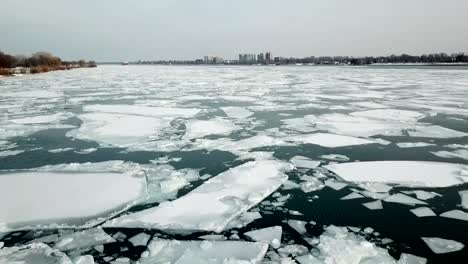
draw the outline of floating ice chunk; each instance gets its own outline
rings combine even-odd
[[[200,112],[200,109],[188,108],[159,107],[154,107],[134,105],[85,105],[83,108],[84,111],[89,112],[96,112],[117,114],[132,115],[136,115],[158,117],[184,117],[186,118],[194,116]]]
[[[321,260],[310,254],[306,254],[308,255],[299,256],[295,258],[300,264],[321,264],[325,263]]]
[[[350,158],[344,155],[338,154],[329,154],[325,155],[321,155],[320,157],[324,159],[336,161],[349,161],[350,159]]]
[[[348,200],[361,198],[365,197],[360,194],[355,192],[353,192],[339,199],[342,200]]]
[[[459,193],[461,200],[461,204],[464,209],[468,209],[468,190],[464,190],[466,191],[459,191]]]
[[[362,102],[357,102],[351,103],[349,104],[353,105],[366,108],[387,108],[389,107],[383,104],[369,101],[364,101]]]
[[[77,232],[61,237],[59,241],[55,244],[55,248],[59,249],[61,251],[67,251],[75,249],[92,247],[98,245],[116,242],[116,240],[107,234],[101,227],[96,227],[98,228],[89,229],[82,231]]]
[[[26,226],[55,223],[59,224],[82,225],[87,221],[100,216],[106,216],[111,212],[120,210],[135,201],[146,196],[145,181],[143,177],[136,176],[137,170],[132,172],[112,171],[111,163],[106,162],[101,164],[110,167],[106,170],[99,170],[100,163],[65,165],[58,165],[25,171],[16,171],[3,173],[0,178],[0,223],[4,223],[8,229],[24,228]],[[10,197],[16,197],[13,201]],[[95,168],[94,172],[90,169]]]
[[[459,150],[449,151],[444,151],[430,152],[436,156],[444,158],[456,158],[468,160],[468,150],[466,149],[457,149]]]
[[[257,242],[261,242],[266,243],[270,245],[274,248],[279,248],[279,247],[281,243],[282,231],[282,227],[280,226],[275,226],[273,227],[265,228],[252,231],[244,233],[244,235],[248,237]]]
[[[342,189],[348,185],[346,183],[338,182],[332,179],[328,179],[330,180],[325,181],[325,185],[337,191]]]
[[[16,124],[26,125],[29,124],[47,124],[56,123],[62,120],[69,118],[74,115],[70,113],[55,113],[57,114],[45,115],[31,117],[27,117],[18,119],[9,120],[13,123]]]
[[[435,146],[435,144],[428,143],[422,142],[404,142],[400,143],[397,143],[396,145],[401,148],[415,148],[420,147]]]
[[[375,200],[377,201],[365,203],[362,205],[371,210],[379,210],[383,209],[383,206],[381,200]]]
[[[136,247],[137,246],[146,246],[151,236],[150,235],[143,232],[134,236],[127,240],[132,244],[132,245]]]
[[[288,220],[288,225],[295,230],[300,234],[304,234],[308,231],[307,230],[305,226],[306,226],[307,222],[299,220]]]
[[[252,161],[224,172],[215,177],[209,179],[200,186],[186,195],[170,202],[161,203],[158,207],[145,210],[108,221],[104,226],[113,227],[139,227],[172,230],[199,230],[221,232],[229,222],[263,200],[281,186],[288,178],[283,172],[291,169],[290,164],[274,160],[267,161]]]
[[[463,165],[458,164],[435,162],[409,161],[374,161],[370,162],[357,162],[336,164],[324,166],[327,169],[333,172],[346,181],[357,182],[374,182],[394,184],[413,187],[445,187],[462,184],[463,182],[460,175],[464,168]]]
[[[402,253],[400,256],[400,258],[397,263],[398,264],[425,264],[427,263],[427,259],[410,254]]]
[[[430,208],[426,207],[418,207],[420,208],[411,209],[410,211],[414,214],[419,217],[423,217],[436,216],[436,215]]]
[[[265,254],[268,248],[268,244],[254,242],[232,241],[185,241],[167,240],[155,239],[150,242],[147,250],[138,261],[142,264],[164,264],[168,263],[187,264],[200,264],[209,262],[211,264],[247,263],[258,264],[262,261]]]
[[[69,151],[74,149],[72,148],[58,148],[60,149],[56,149],[48,150],[48,152],[53,153],[59,153]]]
[[[75,153],[82,154],[87,154],[97,151],[97,148],[87,148],[89,149],[84,149],[77,151],[75,151]]]
[[[235,125],[228,121],[220,119],[212,119],[210,120],[191,120],[186,123],[186,132],[182,139],[201,138],[208,135],[228,135],[234,131],[242,128],[236,125]]]
[[[468,134],[466,133],[450,129],[436,125],[433,125],[429,126],[419,126],[413,130],[409,130],[408,133],[411,137],[436,138],[448,138],[463,137],[468,136]]]
[[[455,219],[466,221],[468,221],[468,213],[464,212],[460,210],[453,210],[440,214],[441,217],[443,217]]]
[[[422,237],[422,239],[433,252],[437,254],[441,254],[453,252],[458,251],[464,248],[464,246],[462,243],[452,240],[434,237]]]
[[[413,111],[406,110],[392,109],[377,109],[373,110],[354,112],[349,115],[368,118],[375,119],[394,121],[413,122],[417,122],[417,120],[423,118],[425,114]]]
[[[410,194],[415,194],[418,199],[421,200],[426,200],[431,199],[437,196],[441,196],[440,194],[433,192],[429,192],[420,190],[416,190],[414,191],[403,191],[403,193]]]
[[[74,137],[79,139],[96,141],[97,142],[122,147],[126,147],[130,145],[144,142],[158,135],[159,131],[168,125],[170,120],[164,120],[146,116],[100,113],[89,113],[77,116],[83,121],[83,123],[80,128],[67,132],[67,137]]]
[[[401,193],[396,193],[398,194],[395,194],[385,198],[384,201],[387,202],[397,203],[409,205],[423,204],[427,204],[427,203],[411,197]]]
[[[322,263],[337,263],[356,264],[365,263],[394,264],[396,262],[388,253],[385,249],[378,247],[374,244],[355,234],[348,231],[346,227],[329,226],[320,237],[320,242],[317,247],[320,251],[320,255],[316,257],[324,262]]]
[[[204,236],[200,236],[199,238],[205,240],[209,240],[222,241],[226,240],[226,237],[223,235],[202,235]]]
[[[4,242],[0,242],[0,248],[1,250],[4,246]]]
[[[84,255],[86,256],[81,256],[73,258],[72,261],[75,264],[95,264],[93,256],[89,255]]]
[[[40,243],[33,243],[24,246],[7,248],[0,249],[0,263],[11,264],[15,263],[22,264],[74,264],[64,253],[57,250],[52,249],[48,246],[44,244]]]
[[[294,157],[290,159],[290,161],[295,167],[299,168],[303,168],[312,169],[317,167],[320,165],[320,161],[315,161],[303,156],[294,156]]]
[[[296,256],[303,255],[307,253],[308,253],[308,249],[305,246],[301,245],[294,244],[292,245],[287,245],[278,249],[278,253],[282,256],[284,257],[289,256]]]
[[[223,110],[228,117],[233,118],[241,119],[246,118],[254,114],[253,112],[245,108],[241,107],[222,107],[221,109]]]
[[[323,133],[316,133],[314,134],[304,135],[292,136],[286,139],[286,141],[295,142],[299,142],[303,144],[312,144],[319,145],[325,147],[332,148],[357,145],[372,144],[376,142],[365,139],[347,136],[333,134]]]
[[[392,186],[386,185],[388,184],[369,182],[365,182],[363,183],[358,183],[357,185],[362,188],[370,192],[377,193],[385,193],[389,192],[392,188]]]

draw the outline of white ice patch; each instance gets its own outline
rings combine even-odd
[[[165,264],[169,263],[186,264],[200,264],[207,263],[208,259],[210,264],[225,264],[244,263],[259,264],[262,260],[269,246],[263,243],[235,241],[183,241],[155,239],[150,242],[147,251],[142,254],[142,258],[138,261],[142,264]]]
[[[221,109],[223,110],[228,117],[232,118],[241,119],[246,118],[254,114],[253,112],[245,108],[241,107],[222,107]]]
[[[8,229],[24,228],[25,226],[49,224],[55,223],[62,224],[80,225],[99,216],[103,216],[123,208],[146,195],[145,178],[137,175],[138,171],[112,171],[109,162],[104,163],[88,164],[56,165],[32,170],[5,172],[0,176],[0,211],[4,213],[0,214],[0,223],[5,224]],[[98,168],[102,165],[108,169]]]
[[[127,240],[132,244],[132,245],[136,247],[137,246],[145,246],[147,245],[149,240],[151,236],[150,235],[143,232],[134,236]]]
[[[302,168],[313,169],[319,166],[320,165],[320,161],[310,160],[312,159],[302,156],[295,156],[289,160],[296,168]]]
[[[430,208],[426,207],[418,207],[420,208],[411,209],[410,211],[418,217],[425,217],[436,216],[436,215]]]
[[[186,118],[194,116],[200,112],[200,109],[188,108],[159,107],[154,107],[134,105],[87,105],[83,107],[83,111],[90,112],[110,113],[114,114],[137,115],[145,116],[158,117],[184,117]]]
[[[466,191],[459,191],[459,193],[461,200],[461,204],[464,209],[468,209],[468,190],[464,190]]]
[[[434,138],[450,138],[463,137],[468,136],[468,134],[463,132],[458,131],[443,127],[436,125],[432,125],[430,126],[419,126],[413,129],[414,130],[409,130],[408,133],[411,137]]]
[[[89,255],[84,255],[86,256],[81,256],[72,258],[72,262],[75,264],[95,264],[93,256]]]
[[[410,194],[415,194],[417,198],[417,199],[422,200],[428,200],[433,198],[437,196],[442,196],[439,194],[434,192],[430,192],[419,190],[416,190],[412,191],[403,191],[403,193]]]
[[[7,248],[0,249],[0,263],[9,264],[75,264],[65,254],[57,250],[52,249],[48,246],[44,244],[40,243],[34,243],[23,246]]]
[[[371,144],[376,142],[365,139],[354,137],[333,134],[323,133],[314,133],[316,134],[311,134],[292,136],[285,139],[287,141],[294,142],[298,142],[304,144],[312,144],[319,145],[324,147],[333,148],[358,145]]]
[[[434,237],[422,237],[422,239],[433,252],[437,254],[441,254],[453,252],[458,251],[464,248],[464,246],[462,243],[452,240]]]
[[[69,118],[74,115],[68,113],[55,113],[57,114],[45,115],[38,116],[19,118],[21,119],[14,119],[9,121],[13,123],[16,124],[24,125],[31,124],[49,124],[56,123],[62,120]]]
[[[396,262],[388,253],[385,249],[378,247],[374,244],[365,240],[365,239],[348,231],[346,227],[329,226],[319,238],[320,242],[317,247],[320,251],[320,255],[315,256],[322,261],[317,263],[333,263],[360,264],[365,263],[394,264]]]
[[[427,204],[427,203],[411,197],[404,194],[398,193],[385,198],[384,201],[387,202],[397,203],[409,205],[413,205],[422,204],[422,205]]]
[[[427,263],[427,259],[410,254],[402,253],[399,260],[397,264],[425,264]]]
[[[308,231],[307,230],[305,226],[306,226],[307,222],[299,220],[288,220],[287,222],[289,226],[295,230],[300,234],[304,234]]]
[[[381,201],[382,200],[377,200],[373,202],[364,203],[363,206],[364,206],[370,210],[379,210],[383,209],[383,205]]]
[[[459,150],[449,151],[444,151],[430,152],[436,156],[443,158],[456,158],[468,160],[468,149],[457,149]]]
[[[435,144],[422,142],[402,142],[395,144],[400,148],[415,148],[420,147],[435,146]]]
[[[79,139],[95,141],[107,145],[111,145],[121,147],[127,147],[133,144],[141,143],[147,141],[153,137],[157,137],[160,130],[169,125],[170,120],[166,120],[145,116],[119,114],[99,113],[89,113],[77,116],[83,121],[83,123],[80,128],[71,131],[67,133],[67,137],[74,137]]]
[[[282,227],[280,226],[275,226],[273,227],[265,228],[252,231],[244,233],[244,235],[248,237],[257,242],[261,242],[266,243],[270,245],[274,248],[279,248],[279,247],[281,243],[282,231]]]
[[[468,221],[468,213],[464,212],[460,210],[453,210],[440,214],[441,217],[443,217],[455,219],[466,221]]]
[[[409,161],[374,161],[370,162],[354,162],[328,165],[323,167],[333,172],[346,181],[355,182],[374,182],[391,184],[395,184],[403,186],[416,187],[447,187],[461,184],[464,182],[461,174],[466,166],[458,164],[435,162]]]
[[[377,109],[373,110],[369,110],[356,112],[351,113],[352,116],[362,117],[374,119],[386,120],[390,121],[417,122],[417,120],[423,118],[425,115],[422,113],[407,110],[389,109]]]
[[[199,230],[221,232],[231,220],[245,212],[253,206],[257,204],[280,187],[282,183],[286,181],[287,177],[283,172],[290,170],[292,166],[283,162],[270,160],[268,161],[253,161],[228,170],[208,180],[188,194],[173,201],[162,203],[157,207],[148,209],[108,221],[104,226],[111,227],[138,227],[163,229],[175,231],[179,230],[190,231]]]
[[[346,200],[357,199],[365,197],[360,194],[355,192],[353,192],[339,199],[342,200]]]
[[[220,119],[212,119],[210,120],[191,120],[186,123],[186,132],[182,139],[201,138],[208,135],[228,135],[234,131],[241,129],[242,128],[228,121]]]
[[[75,249],[84,249],[99,245],[116,242],[116,240],[107,234],[100,226],[96,228],[88,229],[83,231],[79,231],[68,235],[62,236],[57,242],[54,247],[62,251],[69,251]]]

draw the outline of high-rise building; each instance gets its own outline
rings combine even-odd
[[[262,63],[262,65],[265,61],[264,55],[265,54],[261,53],[257,55],[257,61],[258,63]]]
[[[271,62],[273,59],[271,52],[266,52],[265,59],[265,61],[267,64]]]
[[[256,54],[239,54],[239,64],[255,64],[257,60]]]

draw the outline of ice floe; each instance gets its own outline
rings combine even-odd
[[[281,243],[282,231],[282,227],[280,226],[273,226],[275,227],[271,227],[250,231],[243,234],[248,237],[257,242],[261,242],[266,243],[270,245],[274,248],[279,248],[279,247]]]
[[[136,247],[137,246],[145,246],[147,245],[149,240],[151,236],[150,235],[143,232],[142,232],[128,239],[129,242],[133,244],[132,245]]]
[[[398,264],[425,264],[427,263],[427,259],[410,254],[404,253],[403,252],[400,256],[400,258],[397,263]]]
[[[463,208],[468,210],[468,190],[464,190],[466,191],[459,191],[459,193],[461,200],[461,204]]]
[[[397,203],[409,205],[413,205],[422,204],[422,205],[427,204],[427,203],[411,197],[401,193],[397,193],[387,197],[383,200],[386,202]]]
[[[420,208],[411,209],[410,211],[418,217],[423,217],[436,216],[436,215],[430,208],[426,207],[418,207]]]
[[[466,221],[468,221],[468,213],[465,212],[460,210],[450,210],[452,211],[448,211],[441,214],[439,215],[442,217],[450,218],[455,219]]]
[[[241,119],[246,118],[254,114],[253,112],[245,108],[241,107],[222,107],[221,109],[223,110],[228,117],[233,118]]]
[[[345,196],[340,198],[340,200],[346,200],[357,199],[365,197],[360,194],[355,192],[353,192]]]
[[[27,226],[58,224],[82,225],[87,221],[95,218],[104,216],[110,213],[121,209],[146,196],[145,178],[138,175],[137,171],[121,171],[113,170],[109,161],[104,163],[88,164],[55,165],[32,170],[24,170],[8,172],[3,172],[0,178],[0,211],[4,212],[0,215],[0,223],[5,224],[7,229],[23,228]],[[13,201],[10,197],[16,197]]]
[[[242,128],[236,125],[235,125],[228,121],[220,119],[212,119],[210,120],[191,120],[186,123],[186,132],[183,139],[187,139],[200,138],[209,135],[228,135],[234,131]]]
[[[383,209],[383,205],[381,201],[382,200],[375,200],[377,201],[365,203],[362,205],[371,210],[379,210]]]
[[[458,251],[464,248],[464,246],[462,243],[452,240],[435,237],[422,237],[422,239],[433,252],[437,254],[441,254],[453,252]]]
[[[287,178],[284,172],[292,168],[289,164],[274,160],[249,162],[224,172],[210,179],[186,195],[170,202],[161,203],[158,207],[148,209],[108,221],[104,226],[113,227],[138,227],[164,229],[176,231],[181,230],[190,231],[199,230],[221,232],[231,220],[240,215],[278,189]]]
[[[468,160],[468,150],[466,149],[457,149],[459,150],[449,151],[442,151],[430,152],[436,156],[443,158],[456,158]]]
[[[310,160],[312,159],[302,156],[294,156],[294,157],[290,159],[290,161],[295,167],[299,168],[303,168],[312,169],[317,167],[320,165],[320,161]]]
[[[347,136],[331,134],[323,133],[314,133],[316,134],[311,134],[292,136],[286,139],[286,141],[295,142],[299,142],[303,144],[312,144],[319,145],[324,147],[333,148],[348,146],[362,145],[376,143],[370,140]]]
[[[435,144],[422,142],[400,142],[402,143],[397,143],[396,145],[401,148],[415,148],[420,147],[435,146]]]
[[[184,264],[207,263],[208,260],[210,264],[246,263],[258,264],[262,261],[268,248],[267,244],[255,242],[227,241],[183,241],[171,240],[154,239],[150,243],[146,252],[143,253],[139,261],[142,264],[162,264],[171,263]]]
[[[468,134],[460,131],[454,130],[436,125],[432,125],[428,126],[419,126],[413,129],[407,131],[408,133],[411,137],[432,138],[450,138],[463,137],[468,136]]]
[[[288,220],[287,222],[289,226],[295,230],[300,234],[305,234],[307,231],[306,227],[305,227],[307,223],[306,221],[298,220]]]
[[[333,172],[340,177],[347,181],[354,182],[374,182],[392,184],[413,187],[445,187],[457,185],[464,183],[462,172],[467,167],[459,164],[436,162],[410,161],[373,161],[371,162],[356,162],[326,165],[325,168]]]
[[[394,109],[373,109],[375,110],[370,110],[354,112],[349,115],[368,118],[385,120],[392,121],[415,122],[419,119],[424,118],[425,114],[414,111]]]

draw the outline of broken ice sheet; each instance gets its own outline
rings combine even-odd
[[[233,118],[241,119],[246,118],[254,114],[253,112],[245,108],[241,107],[222,107],[221,109],[223,110],[228,117]]]
[[[436,125],[432,125],[428,126],[419,126],[415,128],[412,130],[408,130],[408,134],[412,137],[433,138],[450,138],[463,137],[468,136],[468,134],[463,132],[458,131],[443,127]]]
[[[466,149],[457,149],[459,150],[448,151],[444,151],[430,152],[436,156],[443,158],[456,158],[468,160],[468,150]]]
[[[433,252],[437,254],[441,254],[453,252],[461,250],[465,247],[462,243],[452,240],[435,237],[423,237],[421,238]]]
[[[355,192],[353,192],[345,196],[340,198],[340,200],[346,200],[357,199],[365,197],[360,194]]]
[[[254,242],[232,241],[183,241],[171,240],[154,239],[150,243],[146,252],[143,253],[139,261],[142,264],[165,264],[169,263],[186,264],[203,264],[208,262],[211,264],[243,263],[259,264],[263,259],[268,248],[268,244]]]
[[[373,161],[369,162],[356,162],[335,164],[323,166],[327,169],[333,172],[340,177],[347,181],[354,182],[374,182],[390,184],[397,184],[402,186],[415,187],[445,187],[457,185],[464,183],[461,174],[465,167],[464,165],[438,162],[410,161]],[[426,176],[431,174],[431,178]]]
[[[231,169],[211,178],[189,193],[173,201],[161,203],[158,207],[148,209],[113,219],[104,224],[108,227],[127,227],[154,228],[168,230],[175,232],[182,231],[184,232],[198,230],[219,232],[223,231],[229,222],[263,200],[281,186],[288,177],[283,173],[291,169],[290,164],[274,160],[265,160],[263,161],[252,161]]]
[[[282,227],[280,226],[273,226],[275,227],[271,227],[250,231],[243,234],[248,237],[257,242],[261,242],[266,243],[270,245],[274,248],[279,248],[279,247],[281,243],[282,231]]]
[[[57,250],[53,249],[46,245],[41,243],[33,243],[24,246],[7,248],[0,249],[0,263],[11,264],[15,263],[22,264],[73,264],[66,254]]]
[[[307,231],[306,227],[305,227],[307,223],[306,221],[296,220],[288,220],[287,222],[289,226],[295,230],[300,234],[305,234]]]
[[[132,245],[136,247],[137,246],[146,246],[151,236],[150,235],[143,232],[134,236],[127,240],[132,244]]]
[[[379,210],[383,209],[383,206],[381,200],[375,200],[377,201],[365,203],[362,205],[371,210]]]
[[[54,247],[62,251],[66,251],[83,248],[88,248],[94,246],[99,245],[116,242],[116,240],[107,234],[100,226],[96,228],[89,229],[82,231],[78,231],[74,233],[67,235],[61,237],[57,242]]]
[[[35,169],[4,172],[0,178],[0,211],[4,213],[0,214],[0,223],[4,224],[6,229],[31,228],[39,224],[42,229],[46,225],[67,225],[77,226],[90,224],[94,221],[86,223],[99,217],[108,216],[118,212],[146,197],[146,187],[144,177],[139,176],[139,170],[131,165],[122,162],[114,161],[112,162],[77,164],[66,164],[47,166]],[[16,197],[13,201],[10,197]],[[98,222],[105,219],[97,219]],[[49,206],[44,207],[45,203]]]
[[[410,254],[402,253],[399,260],[397,264],[425,264],[427,263],[427,259]]]
[[[420,147],[435,146],[435,144],[422,142],[402,142],[395,144],[400,148],[416,148]]]
[[[459,220],[468,221],[468,213],[465,212],[460,210],[450,210],[452,211],[445,212],[439,215],[442,217],[450,218]]]
[[[423,204],[427,204],[427,203],[416,199],[406,195],[399,193],[397,193],[385,198],[384,201],[387,202],[397,203],[409,205]]]

